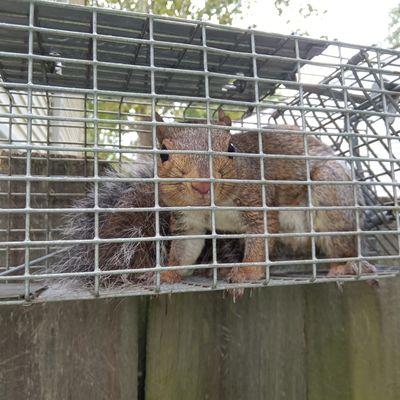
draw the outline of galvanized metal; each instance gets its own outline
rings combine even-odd
[[[8,126],[6,139],[0,139],[0,167],[7,166],[0,171],[0,220],[5,222],[0,228],[0,287],[10,281],[23,282],[23,299],[8,299],[12,304],[38,300],[32,293],[30,282],[56,278],[75,279],[89,276],[94,278],[93,297],[102,297],[230,289],[234,288],[361,280],[394,276],[400,266],[400,221],[399,216],[400,138],[399,101],[400,95],[400,52],[392,49],[274,34],[220,26],[202,21],[189,21],[154,15],[51,3],[37,0],[3,0],[0,5],[0,124]],[[158,186],[161,181],[211,181],[211,205],[207,207],[187,207],[186,210],[209,210],[211,214],[211,231],[209,235],[167,236],[160,234],[160,213],[183,208],[160,206]],[[203,154],[209,157],[211,172],[215,155],[259,158],[261,180],[216,179],[212,171],[209,179],[159,178],[157,172],[157,158],[166,152],[180,154]],[[262,188],[262,206],[239,208],[263,212],[264,234],[230,234],[217,232],[215,211],[238,209],[215,204],[215,182],[259,184]],[[246,264],[265,267],[266,275],[262,281],[243,284],[226,283],[218,279],[218,270],[234,266],[229,263],[219,264],[217,257],[217,239],[263,237],[266,250],[264,262]],[[310,232],[268,233],[268,211],[355,210],[355,231],[316,232],[313,212],[307,212]],[[156,263],[137,269],[108,270],[99,264],[99,246],[106,243],[123,243],[155,241]],[[101,183],[110,182],[150,182],[154,184],[155,206],[134,208],[99,207],[99,190]],[[153,212],[155,217],[155,237],[100,239],[100,216],[116,213]],[[209,264],[162,267],[161,242],[202,238],[211,239],[212,260]],[[161,150],[157,147],[156,128],[163,125],[207,128],[209,149],[203,151]],[[258,131],[259,152],[250,154],[212,151],[211,130],[217,127],[235,132]],[[278,124],[295,125],[304,140],[304,155],[269,155],[262,152],[262,133],[272,129],[280,133],[297,133]],[[94,249],[93,270],[84,272],[50,273],[53,258],[76,244],[85,244]],[[346,206],[314,206],[311,201],[314,186],[327,185],[352,185],[355,200],[361,192],[366,203]],[[309,237],[311,241],[310,258],[299,260],[272,260],[268,251],[269,239]],[[316,237],[349,235],[357,236],[357,256],[344,258],[318,258]],[[278,185],[307,185],[308,205],[297,207],[267,206],[266,187]],[[305,160],[307,180],[303,181],[265,179],[264,159]],[[62,226],[58,215],[94,214],[94,236],[90,239],[63,240],[60,236]],[[345,160],[351,172],[350,181],[311,181],[310,160]],[[138,161],[138,157],[149,157],[154,173],[152,178],[108,177],[102,173],[104,166]],[[133,285],[128,289],[101,287],[102,276],[146,273],[150,268],[155,273],[154,286]],[[160,272],[167,270],[213,270],[211,279],[188,278],[179,285],[161,285]],[[320,272],[329,262],[354,261],[358,263],[357,276],[328,278]],[[71,199],[85,197],[84,190],[50,189],[51,185],[86,184],[93,184],[94,208],[74,207]],[[308,136],[316,136],[334,148],[336,156],[313,156],[308,153]],[[56,161],[66,163],[83,162],[83,170],[78,174],[53,174],[50,164]],[[78,143],[51,136],[54,128],[82,129],[84,136]],[[232,127],[223,127],[212,122],[219,106],[237,119]],[[381,264],[376,275],[363,275],[360,263],[365,259]],[[151,138],[151,144],[129,143],[124,139],[131,131]],[[275,275],[274,267],[304,265],[297,274]],[[156,122],[156,111],[174,109],[174,121]],[[57,101],[64,98],[79,100],[63,109]],[[26,130],[26,139],[15,138],[16,128]],[[43,161],[44,168],[38,173],[33,166]],[[24,163],[20,171],[12,168],[13,163]],[[53,298],[65,299],[67,295],[58,292]],[[86,299],[88,291],[73,295]],[[27,100],[16,104],[16,95]],[[39,129],[47,135],[45,139],[36,133]],[[186,119],[200,119],[196,125]],[[43,218],[44,223],[38,225],[36,218]],[[361,224],[362,216],[367,219],[365,227]],[[12,206],[17,198],[19,206]]]

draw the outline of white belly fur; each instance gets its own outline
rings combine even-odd
[[[186,226],[188,234],[195,234],[202,233],[206,230],[212,231],[212,225],[211,212],[205,212],[197,211],[195,212],[187,212],[183,214],[183,221]],[[243,232],[243,225],[241,221],[240,213],[237,211],[215,211],[215,226],[216,230],[228,232],[239,233]],[[182,270],[178,273],[183,276],[188,276],[193,274],[193,270]],[[188,242],[186,245],[191,246]]]
[[[302,211],[279,211],[279,225],[280,223],[279,231],[285,233],[292,233],[309,232],[306,212]],[[281,241],[296,251],[302,247],[307,245],[308,237],[291,237],[287,239],[281,237],[280,240]]]
[[[216,230],[228,232],[239,233],[244,231],[243,227],[243,223],[241,221],[240,213],[237,211],[215,211],[215,226]],[[187,212],[184,214],[185,224],[189,232],[208,230],[211,231],[212,229],[212,223],[211,212],[201,212],[197,211],[195,212]]]
[[[302,211],[279,211],[279,218],[280,232],[309,232],[307,217],[306,212]],[[215,211],[215,224],[217,230],[229,232],[238,232],[236,233],[245,232],[239,211]],[[210,231],[212,227],[211,218],[211,212],[187,212],[185,215],[186,225],[189,231],[206,229]]]
[[[306,212],[302,211],[279,211],[279,232],[285,232],[289,233],[296,232],[309,232]],[[216,230],[224,232],[240,233],[244,233],[243,224],[241,220],[240,212],[236,211],[215,211],[215,226]],[[204,212],[196,211],[194,212],[188,212],[184,214],[185,224],[187,228],[187,234],[196,234],[204,232],[206,230],[212,231],[211,212]],[[308,237],[291,237],[289,238],[280,238],[279,240],[295,251],[301,251],[307,245]],[[191,275],[194,270],[180,271],[181,275]]]
[[[240,233],[244,231],[243,226],[240,215],[239,211],[216,211],[215,216],[216,229],[222,231],[231,232],[235,232]],[[210,224],[210,230],[211,228],[211,222]]]

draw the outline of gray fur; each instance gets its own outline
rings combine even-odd
[[[109,270],[135,268],[155,267],[155,244],[151,242],[130,242],[128,243],[107,243],[99,246],[99,270]],[[150,207],[154,206],[154,185],[150,183],[107,181],[99,185],[99,207],[103,208]],[[141,212],[139,213],[99,213],[99,230],[101,238],[135,238],[155,235],[155,216],[153,212]],[[61,254],[51,272],[60,273],[94,271],[94,245],[78,244]],[[74,213],[69,214],[64,224],[62,238],[66,240],[89,239],[94,238],[94,213]],[[239,262],[243,256],[243,247],[238,240],[218,240],[218,261],[224,263]],[[118,171],[111,169],[106,173],[107,177],[153,177],[152,163],[134,163],[125,165]],[[106,286],[122,285],[128,282],[152,283],[154,274],[110,275],[102,276],[101,283]],[[91,188],[84,198],[74,202],[75,207],[94,208],[94,188]],[[160,211],[160,235],[169,235],[169,213]],[[211,241],[207,241],[205,248],[199,258],[198,263],[209,263],[212,259],[212,248]],[[161,262],[165,266],[169,243],[161,241]],[[76,280],[90,286],[94,282],[93,278],[78,279],[64,278],[65,283],[73,280],[76,286]]]

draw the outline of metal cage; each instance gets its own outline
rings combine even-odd
[[[189,21],[153,15],[51,3],[43,1],[3,0],[0,5],[0,195],[0,247],[0,298],[7,302],[19,303],[49,299],[83,298],[229,289],[249,287],[363,280],[397,275],[400,260],[399,181],[399,133],[400,53],[394,50],[225,27],[199,21]],[[315,244],[316,237],[328,234],[315,231],[311,215],[315,208],[310,200],[303,208],[310,215],[310,232],[278,233],[277,237],[308,236],[311,242],[311,254],[305,258],[282,257],[274,260],[267,255],[261,265],[266,269],[265,278],[255,282],[230,283],[220,278],[219,271],[234,265],[219,262],[217,253],[220,239],[243,240],[247,234],[219,232],[215,225],[215,213],[220,207],[211,200],[212,230],[207,234],[210,262],[166,268],[163,261],[164,244],[177,238],[162,234],[159,215],[175,211],[160,204],[158,192],[157,159],[163,152],[156,142],[156,127],[164,125],[196,127],[215,128],[214,116],[220,107],[235,120],[230,132],[269,131],[272,125],[277,132],[288,133],[287,125],[296,126],[305,143],[304,159],[307,165],[314,158],[307,154],[307,137],[315,137],[334,148],[336,159],[344,161],[351,172],[351,184],[365,201],[348,207],[355,211],[357,228],[352,234],[358,238],[358,254],[347,261],[372,260],[377,266],[377,274],[365,275],[360,268],[354,276],[326,277],[327,260],[319,256]],[[127,215],[142,212],[151,213],[155,219],[154,236],[101,238],[99,231],[104,218],[121,212]],[[110,269],[101,257],[101,247],[108,243],[139,245],[150,241],[156,246],[154,263],[139,268],[122,267]],[[106,181],[125,187],[138,182],[151,182],[154,186],[154,205],[118,208],[101,204]],[[53,267],[66,252],[72,258],[78,246],[93,250],[93,262],[89,270],[56,271]],[[92,236],[64,239],[62,232],[65,221],[77,215],[90,215],[93,220]],[[209,271],[211,276],[192,276],[175,285],[161,283],[160,274],[167,269]],[[108,175],[107,169],[143,163],[153,168],[153,176]],[[152,272],[152,281],[105,285],[103,278],[135,276]],[[77,206],[74,201],[87,198],[88,189],[93,195],[91,207]],[[306,182],[310,198],[315,183],[308,177]],[[51,287],[60,279],[75,285]],[[273,184],[264,178],[258,182],[264,189]],[[297,210],[301,208],[274,206],[277,211]],[[156,111],[165,116],[165,123],[156,122]],[[264,203],[259,209],[265,214],[273,207]],[[263,236],[266,242],[273,236],[265,227]],[[211,159],[217,154],[210,148],[206,153]],[[265,154],[256,154],[262,165]],[[92,284],[80,284],[85,276]],[[219,181],[210,176],[212,186]],[[328,232],[338,236],[344,232]]]

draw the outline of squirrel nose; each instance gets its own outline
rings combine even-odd
[[[194,190],[203,195],[208,194],[210,191],[210,182],[192,182],[191,185]]]

